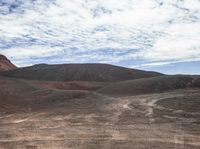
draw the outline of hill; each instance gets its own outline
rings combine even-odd
[[[6,76],[25,79],[34,80],[58,81],[86,81],[107,82],[114,82],[128,80],[153,77],[162,75],[162,74],[155,72],[149,72],[140,70],[124,68],[124,67],[115,66],[107,64],[66,64],[56,65],[38,64],[40,65],[35,65],[30,67],[20,68],[13,70],[5,72],[4,75]]]
[[[0,55],[0,71],[4,71],[14,69],[17,67],[15,65],[11,63],[11,61],[7,59],[8,58],[3,55]]]
[[[147,78],[132,80],[125,81],[114,83],[103,88],[98,91],[100,93],[110,95],[135,95],[139,94],[156,93],[173,90],[187,88],[196,87],[200,87],[200,76],[196,76],[176,75],[167,75],[165,76],[161,76],[149,78]]]

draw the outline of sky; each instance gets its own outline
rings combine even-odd
[[[106,63],[138,69],[151,70],[169,74],[176,74],[180,73],[189,74],[200,74],[200,0],[0,0],[0,53],[6,55],[12,62],[21,67],[42,63],[54,64],[69,63]]]

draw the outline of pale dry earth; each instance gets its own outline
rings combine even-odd
[[[23,108],[17,105],[6,104],[1,96],[0,129],[0,149],[7,149],[200,149],[200,112],[199,108],[200,102],[200,89],[182,89],[163,93],[140,95],[120,97],[115,97],[107,96],[92,92],[87,92],[84,96],[69,98],[62,96],[59,97],[59,102],[46,103],[40,102],[29,105],[30,104],[25,104]],[[41,95],[46,96],[36,91],[32,96]],[[62,90],[62,95],[67,93]],[[16,110],[9,110],[12,108]],[[27,95],[22,98],[28,97]],[[52,98],[57,98],[53,96]]]

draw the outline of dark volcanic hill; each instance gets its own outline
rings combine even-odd
[[[9,70],[17,68],[16,67],[15,65],[11,63],[11,61],[7,59],[4,55],[0,55],[0,71],[4,71]]]
[[[112,82],[128,80],[143,78],[155,77],[158,76],[162,75],[162,74],[155,72],[149,72],[140,70],[124,68],[124,67],[115,66],[107,64],[68,64],[56,65],[38,64],[40,65],[35,65],[30,67],[20,68],[6,72],[5,74],[6,76],[19,78],[32,80],[36,80],[57,81],[87,81],[108,82]]]
[[[160,93],[165,91],[169,91],[178,89],[191,88],[199,88],[200,86],[200,76],[195,76],[177,75],[164,75],[166,76],[161,76],[149,78],[138,79],[125,81],[114,83],[103,88],[98,91],[100,93],[108,95],[134,95],[152,93]]]

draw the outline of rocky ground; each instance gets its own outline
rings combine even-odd
[[[51,149],[132,149],[200,149],[200,112],[199,108],[200,102],[200,89],[184,89],[160,93],[141,95],[117,97],[106,96],[92,92],[85,93],[84,96],[69,98],[66,99],[63,95],[68,94],[63,91],[62,96],[59,96],[59,100],[55,103],[51,96],[48,101],[39,102],[31,105],[27,104],[23,105],[26,108],[12,106],[5,103],[1,103],[0,124],[0,148],[4,149],[42,149],[46,148]],[[46,96],[45,94],[37,91],[32,96],[41,95]],[[29,96],[24,96],[25,100]],[[15,109],[12,112],[11,108]]]

